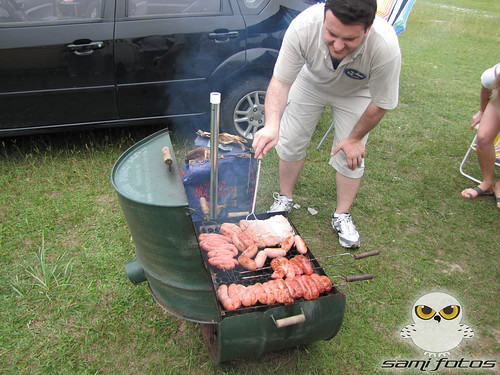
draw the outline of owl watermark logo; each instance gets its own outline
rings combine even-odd
[[[438,292],[434,292],[425,295],[419,298],[415,303],[412,310],[413,323],[406,326],[402,329],[400,334],[402,338],[406,339],[410,338],[414,344],[424,351],[424,355],[443,357],[449,355],[451,350],[455,348],[465,339],[471,338],[475,335],[473,329],[465,324],[461,324],[461,320],[463,315],[463,309],[458,300],[449,294]]]
[[[458,300],[449,294],[438,292],[434,292],[421,296],[414,304],[411,311],[413,323],[405,326],[400,332],[400,336],[404,339],[411,339],[414,344],[423,351],[424,359],[386,359],[381,365],[382,369],[403,370],[417,369],[422,372],[444,370],[468,371],[478,369],[492,369],[496,367],[497,361],[493,359],[470,359],[462,358],[452,359],[448,358],[451,351],[460,345],[463,340],[474,337],[474,330],[469,326],[461,323],[464,312],[463,307]]]

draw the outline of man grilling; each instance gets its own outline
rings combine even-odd
[[[401,56],[396,32],[387,22],[376,16],[377,0],[328,0],[324,3],[312,6],[296,17],[287,30],[266,95],[265,108],[265,126],[255,134],[253,145],[255,156],[264,155],[275,145],[279,158],[280,194],[275,193],[275,201],[268,212],[291,211],[293,199],[293,190],[304,165],[307,147],[325,106],[331,106],[335,128],[330,164],[335,170],[337,200],[332,219],[332,227],[338,233],[340,245],[347,248],[356,248],[360,246],[360,237],[349,212],[358,190],[364,170],[365,145],[370,131],[380,122],[387,110],[394,109],[398,102]]]

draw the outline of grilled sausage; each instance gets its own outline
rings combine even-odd
[[[283,242],[281,246],[281,248],[285,250],[287,252],[289,251],[295,242],[295,236],[292,235],[292,236],[287,237]]]
[[[224,249],[220,250],[209,251],[206,255],[210,258],[218,256],[221,257],[233,258],[234,256],[234,255],[233,251]]]
[[[233,311],[237,309],[241,306],[241,302],[240,299],[237,294],[235,295],[232,288],[227,286],[228,285],[221,285],[218,290],[217,292],[217,296],[222,305],[225,309],[229,311]],[[228,292],[231,290],[231,293]]]
[[[253,285],[253,290],[256,295],[259,302],[264,305],[268,303],[268,298],[265,290],[262,284],[261,283],[257,283]]]
[[[258,249],[257,245],[253,244],[249,246],[248,246],[244,252],[242,254],[249,258],[254,258],[258,251]]]
[[[257,267],[256,261],[242,254],[238,257],[238,261],[240,265],[241,265],[246,269],[250,271],[254,271],[258,268]]]
[[[225,270],[234,268],[237,264],[238,266],[238,262],[237,260],[233,258],[221,257],[216,256],[208,259],[209,264]]]
[[[229,243],[231,243],[231,238],[221,234],[215,233],[203,233],[199,235],[198,240],[201,241],[199,242],[209,240],[207,241],[218,240],[223,241]]]
[[[257,300],[255,296],[255,293],[244,286],[240,284],[234,284],[237,288],[236,290],[241,300],[242,305],[247,307],[252,306]],[[255,298],[255,302],[254,301]]]
[[[263,267],[267,258],[267,254],[266,252],[262,250],[263,251],[259,251],[255,257],[255,260],[257,269],[259,269]]]
[[[294,270],[295,276],[302,275],[304,272],[302,268],[300,260],[295,258],[293,258],[290,259],[290,263],[292,266]]]
[[[308,275],[312,274],[314,271],[312,265],[308,259],[304,256],[302,255],[298,255],[294,257],[296,260],[297,264],[300,264],[300,266],[305,274]]]
[[[266,248],[262,251],[265,251],[267,256],[267,257],[272,258],[282,257],[286,255],[286,251],[281,248]]]
[[[237,225],[233,223],[222,223],[220,227],[220,232],[224,235],[230,237],[232,237],[234,234],[239,233],[241,232],[241,228]]]
[[[276,301],[276,296],[270,286],[269,282],[266,282],[262,284],[263,288],[265,291],[267,298],[267,304],[270,305],[274,304]]]
[[[307,245],[306,245],[304,240],[303,239],[300,235],[295,235],[295,246],[297,250],[300,254],[304,254],[307,253]]]

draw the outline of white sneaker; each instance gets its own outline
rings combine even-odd
[[[293,200],[290,199],[283,195],[278,194],[280,193],[274,192],[276,193],[273,193],[274,202],[270,208],[267,212],[268,213],[281,212],[285,211],[289,213],[292,209]]]
[[[360,247],[360,236],[355,226],[349,213],[345,213],[340,215],[337,217],[332,217],[332,227],[337,233],[339,237],[339,243],[345,248],[351,249]]]

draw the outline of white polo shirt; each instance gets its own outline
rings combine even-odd
[[[374,104],[386,110],[395,108],[398,104],[399,88],[399,81],[401,66],[401,55],[397,36],[392,26],[379,17],[376,18],[367,36],[357,50],[346,56],[335,70],[323,35],[324,4],[316,4],[305,10],[294,19],[287,30],[274,70],[274,76],[279,80],[286,83],[293,83],[299,73],[310,82],[314,82],[317,90],[342,97],[370,97]]]

